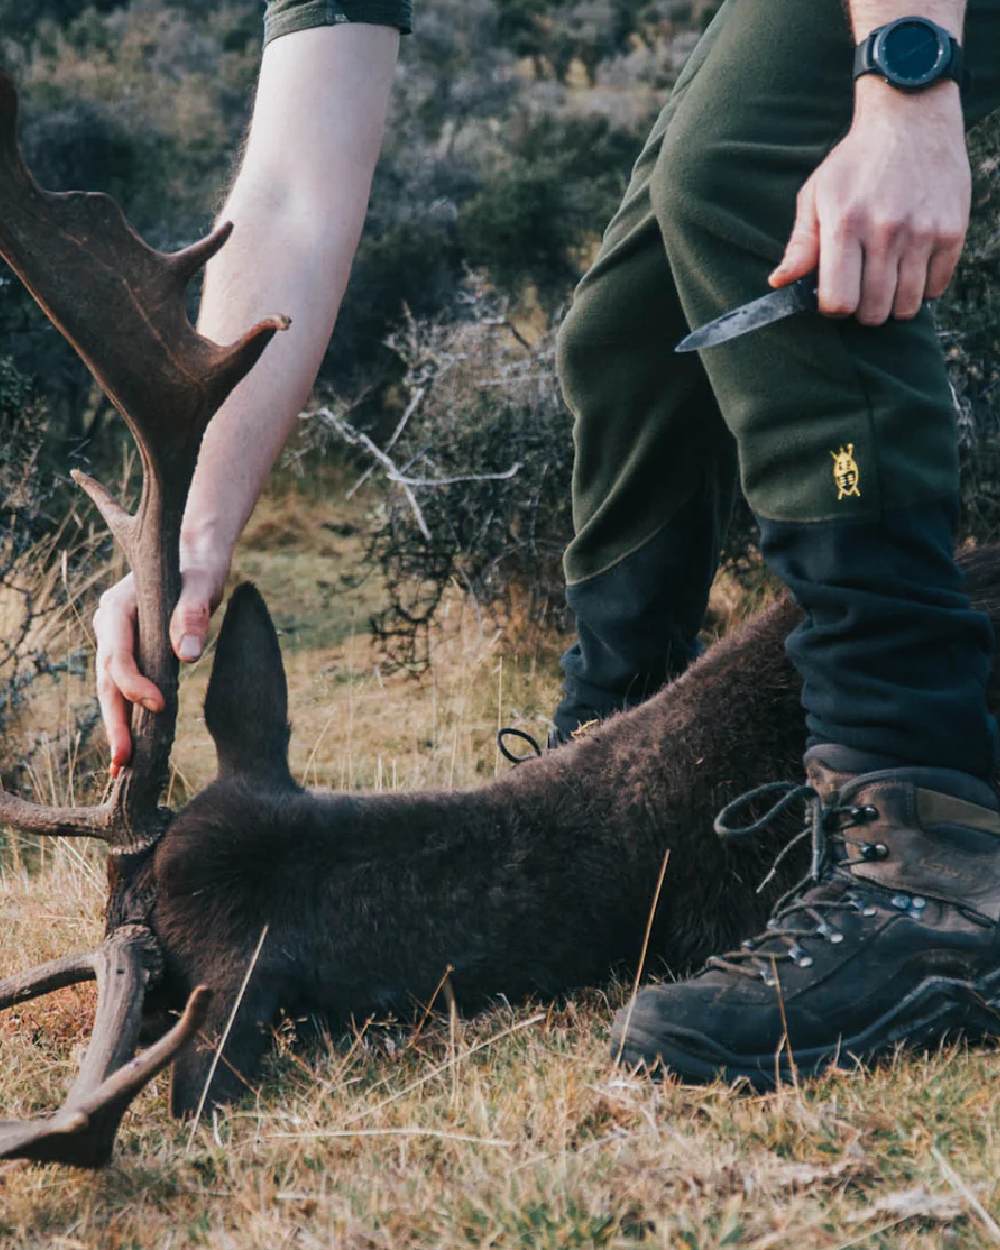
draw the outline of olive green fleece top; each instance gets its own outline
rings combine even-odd
[[[314,27],[339,24],[345,22],[358,22],[397,27],[404,35],[411,32],[412,0],[265,0],[266,6],[264,21],[264,43],[286,34]]]

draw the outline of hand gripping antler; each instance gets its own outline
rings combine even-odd
[[[179,533],[188,491],[204,429],[233,388],[252,368],[275,332],[289,324],[282,316],[262,321],[231,347],[222,348],[197,334],[187,318],[185,290],[191,278],[224,244],[232,229],[227,223],[181,253],[165,254],[146,246],[108,196],[80,193],[53,194],[39,188],[26,168],[16,141],[17,97],[13,82],[0,70],[0,252],[56,326],[71,343],[127,423],[140,453],[144,482],[137,512],[130,515],[100,484],[81,472],[72,475],[96,504],[126,555],[134,575],[138,606],[138,661],[141,671],[161,689],[166,707],[158,715],[134,706],[132,766],[120,773],[107,803],[93,808],[45,808],[0,792],[0,822],[39,834],[99,837],[111,846],[109,938],[96,954],[60,961],[0,984],[0,1008],[76,981],[98,979],[98,1002],[93,1037],[78,1080],[63,1108],[51,1120],[0,1126],[0,1154],[91,1165],[106,1161],[120,1117],[136,1092],[192,1035],[204,1011],[208,991],[201,986],[191,996],[182,1020],[153,1047],[132,1063],[144,990],[160,974],[157,942],[147,925],[151,903],[138,880],[139,868],[170,818],[158,805],[166,782],[177,713],[177,663],[169,643],[169,616],[180,592]]]

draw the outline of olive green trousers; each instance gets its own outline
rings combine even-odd
[[[931,313],[877,327],[805,313],[703,353],[677,356],[672,348],[690,329],[762,294],[791,234],[798,190],[850,126],[853,111],[852,38],[841,0],[726,0],[686,65],[633,170],[623,203],[606,231],[597,259],[578,287],[558,339],[558,365],[564,394],[574,415],[573,538],[565,556],[568,601],[576,614],[580,641],[565,656],[566,696],[555,723],[563,735],[579,721],[641,700],[691,659],[723,531],[736,463],[744,493],[761,523],[764,555],[807,610],[806,626],[789,647],[803,674],[810,742],[832,741],[893,756],[912,749],[914,761],[943,763],[944,740],[966,739],[978,773],[991,768],[995,732],[983,692],[993,644],[988,622],[969,611],[949,550],[958,480],[957,436],[950,388]],[[970,75],[962,97],[969,125],[1000,107],[1000,0],[970,0],[964,42]],[[919,741],[913,723],[939,726]],[[898,654],[910,669],[890,672]]]
[[[580,284],[560,333],[558,360],[564,395],[575,416],[574,537],[564,560],[569,585],[599,573],[650,538],[694,493],[731,432],[737,442],[742,488],[757,515],[793,522],[867,516],[955,491],[957,454],[950,390],[930,311],[880,327],[804,315],[703,353],[677,356],[672,347],[691,329],[768,290],[767,276],[782,256],[792,227],[797,191],[850,125],[853,102],[850,35],[841,0],[727,0],[687,62],[635,166],[625,198],[605,234],[597,260]],[[971,1],[965,40],[971,83],[965,97],[969,124],[1000,106],[1000,0]],[[860,473],[856,494],[840,492],[831,456],[850,444]]]

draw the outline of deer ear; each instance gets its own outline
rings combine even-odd
[[[229,602],[218,641],[204,709],[207,726],[216,746],[219,776],[250,775],[273,782],[292,782],[288,766],[289,734],[286,679],[276,632],[262,596],[251,583],[243,583],[236,589]]]

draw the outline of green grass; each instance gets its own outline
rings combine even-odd
[[[399,1022],[376,1022],[343,1035],[295,1037],[295,1021],[282,1025],[259,1089],[232,1110],[191,1127],[168,1119],[163,1076],[142,1095],[123,1123],[113,1164],[96,1175],[16,1163],[0,1165],[0,1247],[184,1250],[189,1247],[325,1250],[624,1247],[844,1250],[848,1247],[987,1247],[1000,1240],[1000,1056],[955,1045],[930,1056],[899,1056],[875,1073],[841,1072],[762,1098],[726,1088],[656,1084],[616,1069],[608,1057],[608,1023],[628,988],[611,984],[558,1004],[503,1004],[475,1018],[433,1016],[416,1032]],[[283,501],[263,507],[233,576],[251,572],[279,608],[302,623],[285,641],[294,725],[293,770],[311,783],[361,788],[476,784],[499,768],[492,735],[500,718],[539,730],[556,693],[559,639],[534,636],[526,626],[498,636],[455,597],[430,671],[419,680],[382,673],[351,615],[350,593],[337,598],[338,621],[316,619],[331,606],[320,583],[349,570],[359,546],[303,519],[320,518],[319,504],[298,513]],[[100,851],[66,842],[45,846],[40,866],[32,842],[23,839],[0,854],[0,975],[100,941],[103,878]],[[0,1016],[0,1115],[25,1118],[56,1106],[69,1086],[89,1030],[93,990],[82,986]],[[198,712],[209,665],[202,662],[185,680],[174,797],[210,779],[213,753]],[[26,726],[90,696],[88,682],[66,680],[31,709]],[[65,756],[54,745],[46,768],[36,768],[40,791],[65,790]],[[731,596],[720,590],[718,612],[732,612]]]

